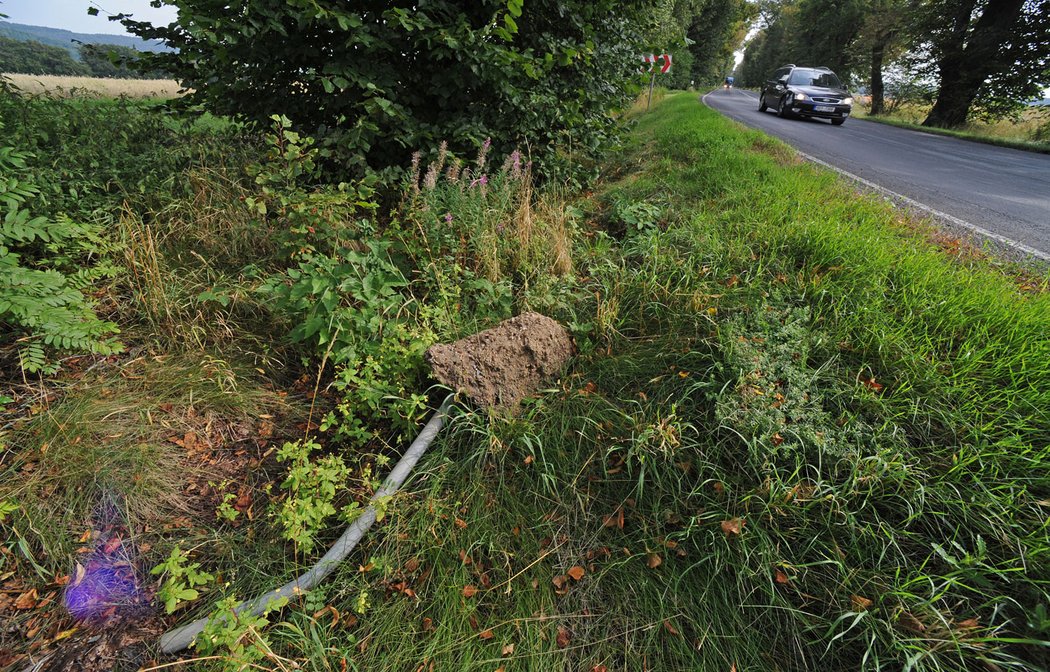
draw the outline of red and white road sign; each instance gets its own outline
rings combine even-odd
[[[652,72],[656,64],[659,62],[660,73],[664,74],[668,73],[671,67],[672,59],[671,54],[661,54],[658,56],[654,54],[647,55],[642,55],[641,58],[642,62],[649,65],[648,72]]]

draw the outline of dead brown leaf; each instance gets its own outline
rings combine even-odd
[[[567,647],[571,641],[572,636],[569,630],[563,626],[559,626],[556,638],[556,643],[558,647],[563,649]]]
[[[647,564],[650,569],[654,569],[658,567],[662,564],[662,560],[661,556],[655,553],[649,553],[647,560]]]
[[[479,633],[479,638],[483,640],[488,640],[494,638],[494,634],[491,629],[487,629]]]
[[[783,585],[787,585],[789,582],[789,577],[781,569],[777,568],[775,571],[775,579],[776,583]]]
[[[585,569],[581,566],[577,565],[569,569],[567,573],[573,580],[578,581],[584,577],[585,573]]]
[[[854,610],[859,611],[866,611],[874,605],[873,601],[864,597],[855,594],[850,596],[851,604]]]
[[[673,626],[669,620],[664,620],[663,625],[665,629],[670,634],[674,636],[678,636],[680,634],[678,630]]]
[[[745,520],[741,518],[734,518],[722,521],[720,525],[723,532],[727,537],[739,536],[745,523]]]
[[[478,590],[475,586],[471,585],[467,585],[462,589],[462,593],[463,597],[468,599],[473,597],[477,594]]]
[[[860,378],[860,382],[866,387],[873,392],[878,393],[882,391],[884,387],[883,385],[877,382],[874,376],[869,377],[871,378]]]
[[[35,588],[21,594],[15,601],[14,604],[15,608],[21,610],[27,610],[34,609],[39,602],[37,590]]]

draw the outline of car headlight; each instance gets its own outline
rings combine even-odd
[[[801,93],[795,93],[794,95],[794,99],[797,100],[807,100],[807,96],[805,94]]]
[[[843,99],[842,98],[841,104],[852,105],[853,103],[853,99],[852,97],[848,97]]]

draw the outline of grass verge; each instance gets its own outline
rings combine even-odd
[[[1050,542],[1047,513],[1050,475],[1050,297],[1045,288],[1024,292],[985,260],[954,257],[927,243],[886,204],[856,194],[830,174],[783,161],[783,149],[757,132],[742,130],[683,95],[669,97],[639,122],[618,168],[620,176],[581,206],[592,218],[573,255],[592,297],[573,305],[581,354],[556,388],[545,391],[516,419],[461,415],[360,552],[358,566],[345,566],[312,603],[335,611],[295,611],[269,634],[280,652],[318,669],[636,670],[1041,669],[1050,661]]]
[[[280,514],[328,541],[337,533],[336,510],[368,494],[421,410],[420,341],[449,340],[529,306],[568,323],[580,349],[571,369],[511,418],[461,410],[354,557],[323,584],[263,623],[234,623],[175,664],[198,669],[785,670],[1026,670],[1050,663],[1050,416],[1050,278],[1027,278],[1023,289],[988,258],[949,253],[883,201],[858,194],[834,175],[797,161],[786,145],[732,123],[679,93],[634,116],[630,143],[607,164],[608,181],[568,206],[560,193],[533,197],[518,156],[483,174],[484,152],[471,164],[444,155],[417,175],[393,221],[380,225],[347,206],[348,194],[279,181],[275,166],[259,172],[272,208],[257,209],[259,197],[239,175],[191,170],[170,205],[151,202],[118,220],[128,273],[120,283],[136,338],[179,356],[114,371],[18,425],[16,448],[3,454],[10,478],[0,500],[18,505],[1,523],[27,537],[28,550],[49,549],[40,577],[59,572],[88,504],[70,483],[111,487],[155,510],[169,509],[186,488],[156,477],[178,467],[199,482],[184,459],[225,444],[244,463],[220,485],[198,483],[198,520],[144,537],[166,551],[178,544],[216,578],[184,598],[163,627],[207,613],[217,596],[255,596],[302,571],[321,550],[276,533]],[[298,378],[296,390],[309,399],[332,378],[337,414],[327,448],[291,443],[288,478],[279,486],[261,439],[269,395],[258,396],[251,371],[200,359],[200,352],[228,350],[270,370],[268,313],[311,328],[302,338],[341,361],[335,370]],[[297,264],[272,284],[269,306],[254,294],[259,271],[237,268],[243,254],[265,262],[287,228]],[[68,627],[0,601],[20,615],[11,631],[42,647]],[[0,570],[26,573],[25,551],[17,541],[4,546]],[[14,592],[24,605],[37,599],[24,575]],[[244,214],[241,199],[271,219]],[[250,441],[242,452],[223,433]],[[202,421],[200,408],[214,409],[216,421]],[[129,521],[136,535],[151,521]]]
[[[993,136],[974,131],[968,131],[927,127],[919,124],[897,119],[879,116],[862,116],[866,120],[933,134],[947,136],[974,142],[1046,154],[1050,154],[1050,143],[1028,140],[1013,139]]]

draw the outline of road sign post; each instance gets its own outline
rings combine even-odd
[[[660,74],[665,74],[669,72],[671,67],[672,59],[671,54],[662,54],[658,57],[655,55],[642,56],[643,62],[650,64],[649,69],[651,76],[647,102],[647,112],[650,108],[652,95],[654,88],[657,71],[654,66],[658,60],[662,62],[659,69]]]

